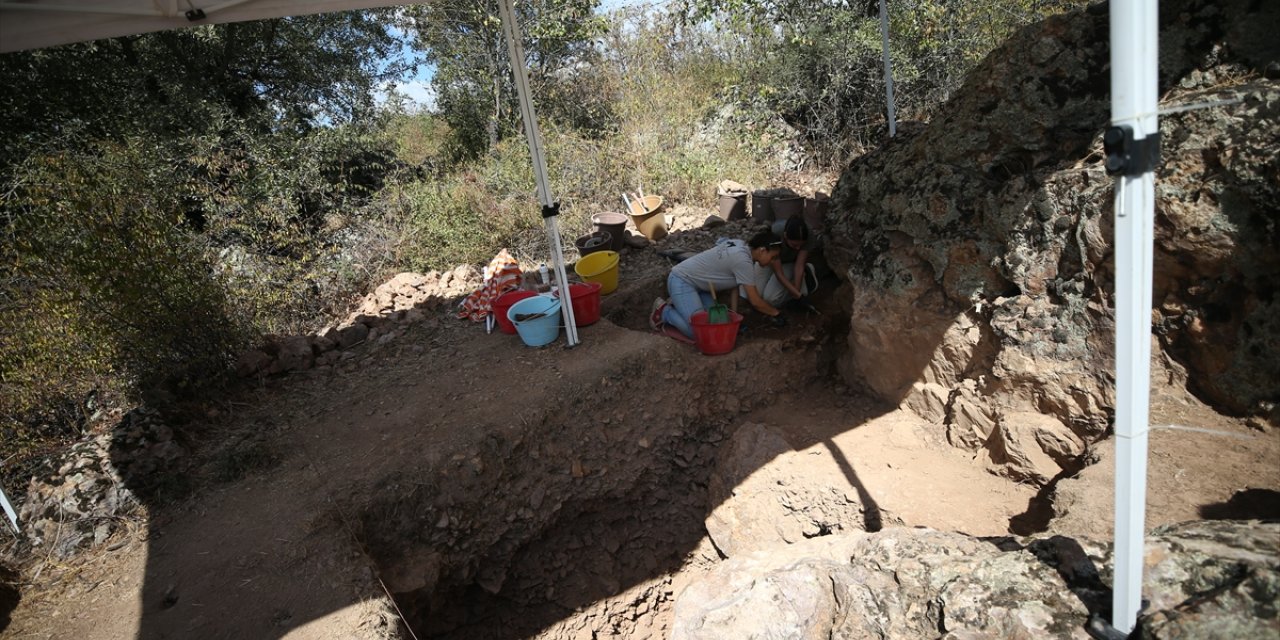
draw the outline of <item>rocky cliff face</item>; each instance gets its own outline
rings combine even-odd
[[[940,119],[925,126],[904,126],[896,138],[847,167],[834,193],[831,262],[851,285],[851,324],[841,372],[846,379],[941,425],[953,445],[981,453],[999,474],[1042,483],[1062,471],[1086,444],[1103,436],[1114,408],[1113,183],[1101,168],[1101,133],[1109,118],[1108,22],[1104,5],[1098,10],[1061,16],[1027,28],[995,52],[974,72]],[[1280,9],[1273,3],[1186,1],[1161,3],[1161,108],[1198,103],[1223,104],[1162,116],[1163,164],[1157,175],[1156,270],[1153,307],[1156,370],[1185,371],[1190,388],[1223,410],[1240,413],[1272,413],[1280,394],[1280,148],[1280,48],[1266,30],[1280,23]]]
[[[979,538],[925,529],[892,528],[875,534],[858,533],[818,538],[732,558],[677,595],[673,640],[706,640],[726,638],[817,639],[833,638],[964,639],[991,638],[1088,638],[1085,628],[1090,614],[1109,616],[1112,559],[1110,547],[1090,540],[1056,536],[1041,539]],[[1280,572],[1280,524],[1223,521],[1188,523],[1155,530],[1146,540],[1142,593],[1148,602],[1132,638],[1265,638],[1280,633],[1276,611]]]

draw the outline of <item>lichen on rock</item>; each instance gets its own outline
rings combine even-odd
[[[1044,484],[1064,468],[1061,452],[1103,438],[1114,412],[1113,182],[1098,161],[1109,100],[1108,21],[1104,11],[1060,15],[1023,30],[983,61],[935,122],[910,127],[845,169],[832,197],[830,259],[851,288],[850,329],[839,369],[846,381],[935,422],[953,445],[975,451],[985,449],[996,472]],[[1185,367],[1190,389],[1225,412],[1267,414],[1280,404],[1280,300],[1274,295],[1280,282],[1280,137],[1280,83],[1266,65],[1274,65],[1275,44],[1257,35],[1256,23],[1276,23],[1277,8],[1237,1],[1224,8],[1204,0],[1184,0],[1161,4],[1161,82],[1165,103],[1216,103],[1213,107],[1163,116],[1163,163],[1158,170],[1153,315],[1158,354]],[[1014,427],[1032,412],[1050,417],[1049,432],[1019,439],[1038,444],[1010,452]]]

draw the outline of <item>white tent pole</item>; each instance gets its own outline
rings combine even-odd
[[[2,487],[0,487],[0,506],[2,506],[5,513],[10,522],[12,523],[15,533],[20,533],[20,530],[16,513],[4,492]]]
[[[1116,181],[1115,262],[1117,437],[1113,603],[1112,627],[1126,634],[1134,629],[1141,604],[1149,415],[1149,406],[1154,217],[1154,163],[1146,160],[1150,155],[1133,144],[1157,140],[1158,66],[1157,56],[1158,0],[1113,0],[1110,7],[1112,127],[1129,127],[1133,131],[1126,148],[1137,157],[1136,166],[1122,173]]]
[[[545,225],[552,255],[556,281],[562,303],[561,307],[566,330],[567,344],[571,347],[579,343],[565,268],[562,241],[558,226],[558,218],[553,209],[556,205],[551,195],[541,137],[529,88],[523,50],[521,33],[510,0],[498,0],[499,9],[521,111],[533,163],[539,200],[543,207]]]
[[[893,138],[896,134],[896,111],[893,90],[893,85],[890,49],[889,28],[886,4],[886,0],[879,0],[880,23],[882,39],[882,51],[887,104],[887,116],[889,124],[889,135]]]

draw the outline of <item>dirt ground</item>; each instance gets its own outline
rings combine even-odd
[[[648,330],[644,319],[670,265],[650,248],[623,256],[621,289],[604,300],[604,319],[581,331],[581,346],[534,348],[442,313],[387,344],[358,346],[347,365],[270,379],[222,403],[196,443],[196,458],[209,459],[221,440],[246,438],[276,463],[233,481],[210,485],[178,504],[150,505],[129,532],[68,563],[37,559],[18,578],[22,594],[4,638],[640,638],[666,638],[672,603],[686,583],[722,559],[706,535],[709,477],[720,447],[742,423],[765,424],[783,434],[796,455],[778,456],[769,471],[795,485],[849,496],[886,526],[927,527],[984,536],[1008,535],[1014,522],[1037,521],[1046,530],[1109,536],[1111,476],[1104,444],[1094,456],[1101,462],[1058,484],[1071,503],[1052,505],[1050,492],[995,477],[968,454],[947,446],[932,426],[897,408],[883,406],[843,386],[832,372],[847,326],[829,286],[816,297],[823,315],[795,316],[790,327],[776,330],[754,317],[734,352],[713,358]],[[1153,392],[1153,422],[1206,430],[1157,429],[1152,438],[1148,527],[1199,517],[1250,515],[1224,506],[1243,490],[1280,491],[1280,431],[1259,431],[1211,411],[1174,385]],[[744,226],[694,232],[708,211],[681,212],[674,237],[656,248],[700,248],[720,233],[740,233]]]

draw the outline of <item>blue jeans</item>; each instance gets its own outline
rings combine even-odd
[[[667,287],[671,302],[663,308],[662,321],[675,328],[690,339],[694,338],[690,319],[693,314],[715,304],[709,292],[700,290],[672,272],[667,279]]]

